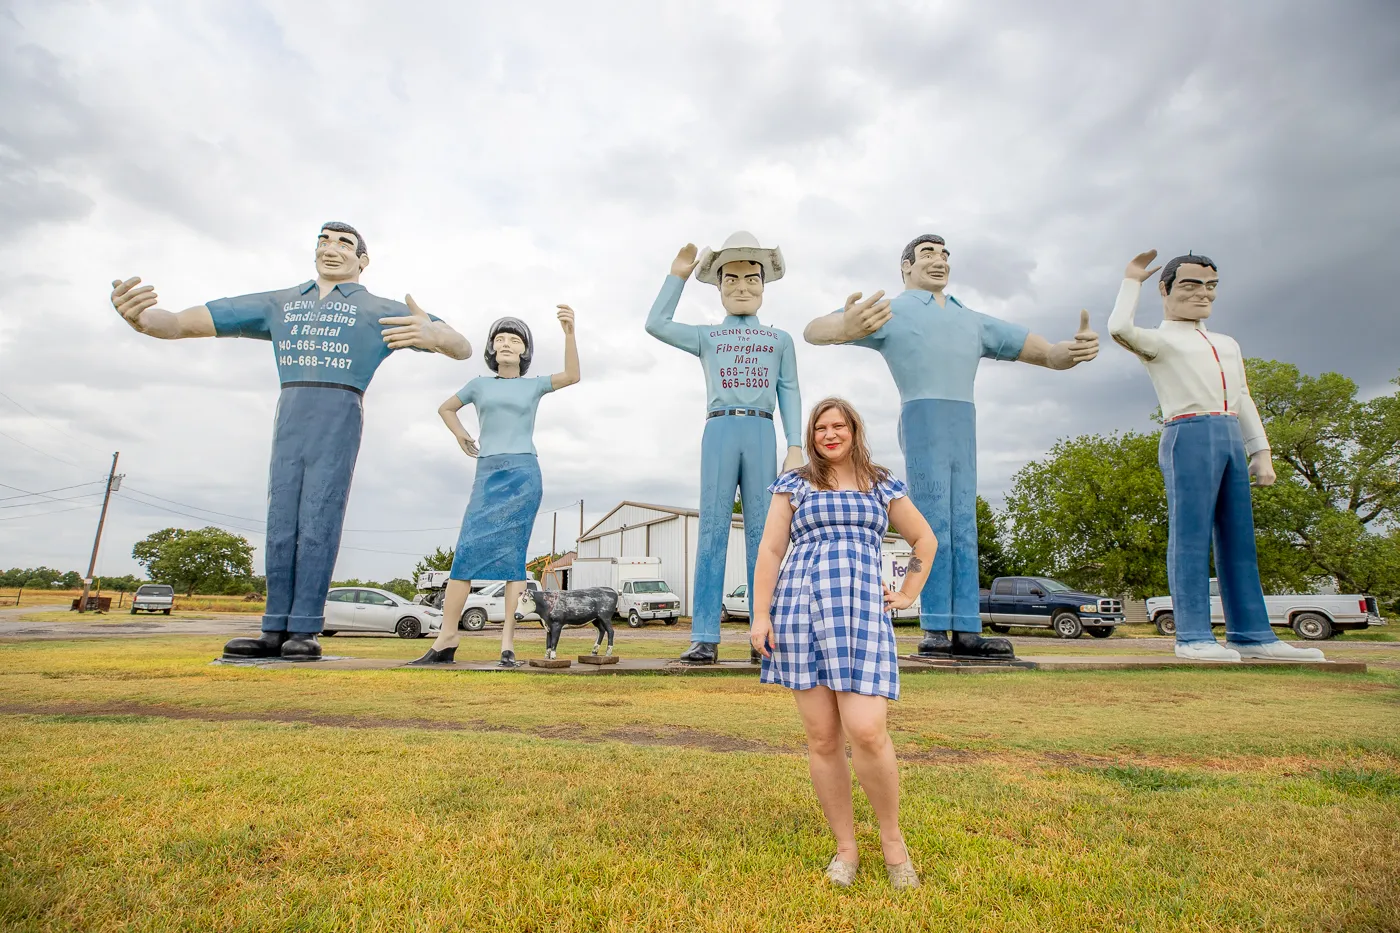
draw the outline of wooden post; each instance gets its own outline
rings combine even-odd
[[[83,582],[83,587],[79,602],[78,609],[80,613],[86,611],[86,603],[90,590],[103,528],[112,490],[119,455],[119,451],[114,453],[107,483],[88,570]]]

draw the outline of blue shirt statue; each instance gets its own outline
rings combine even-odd
[[[921,601],[922,654],[974,658],[1010,658],[1015,656],[1007,639],[980,637],[976,508],[976,421],[972,390],[980,361],[985,358],[1028,362],[1063,370],[1097,355],[1097,336],[1088,329],[1087,311],[1082,313],[1080,330],[1072,340],[1053,345],[1024,327],[971,310],[946,292],[949,253],[942,237],[929,234],[918,237],[902,251],[901,268],[906,290],[891,300],[884,300],[882,291],[861,302],[861,293],[852,294],[843,310],[814,320],[806,330],[807,341],[817,344],[850,343],[880,351],[902,396],[898,433],[912,501],[928,521],[940,543]]]
[[[357,280],[370,261],[365,241],[355,229],[341,222],[322,226],[315,249],[316,279],[291,288],[222,299],[174,313],[157,308],[158,295],[137,278],[113,282],[112,303],[136,331],[163,339],[240,336],[273,341],[282,390],[277,407],[270,468],[265,556],[267,598],[261,637],[232,639],[225,647],[225,656],[315,659],[322,653],[316,637],[324,624],[324,606],[338,552],[346,504],[361,437],[362,395],[378,366],[395,350],[411,347],[466,359],[471,345],[449,326],[421,310],[409,296],[403,304],[370,294]]]

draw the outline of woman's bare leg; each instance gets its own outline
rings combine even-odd
[[[853,767],[879,821],[882,848],[886,862],[896,864],[904,862],[907,855],[898,819],[899,801],[899,780],[896,756],[887,728],[887,698],[842,692],[835,694],[842,728],[851,745]]]
[[[836,694],[827,687],[819,686],[805,690],[793,691],[807,737],[810,776],[821,807],[837,843],[837,857],[846,862],[856,862],[858,857],[854,825],[851,783]]]
[[[444,597],[442,629],[432,645],[433,650],[439,651],[458,646],[460,640],[459,625],[466,601],[470,592],[470,581],[448,580]]]

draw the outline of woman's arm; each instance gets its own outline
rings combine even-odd
[[[790,493],[775,493],[772,498],[757,557],[752,597],[753,617],[751,628],[751,644],[766,657],[771,657],[771,648],[775,646],[771,622],[771,607],[782,561],[788,550],[793,512]]]
[[[551,375],[551,388],[555,390],[578,383],[581,378],[581,373],[575,333],[575,313],[568,305],[559,305],[558,319],[565,334],[565,362],[564,371]]]
[[[438,413],[458,442],[463,451],[469,456],[475,458],[479,452],[479,447],[463,426],[457,413],[465,405],[455,393],[446,400],[439,406]]]
[[[886,585],[884,597],[887,611],[906,608],[918,597],[928,577],[938,546],[937,540],[927,521],[906,495],[891,501],[888,510],[891,523],[911,546],[913,550],[903,584],[897,593]]]

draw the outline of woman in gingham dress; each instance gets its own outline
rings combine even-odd
[[[777,479],[755,570],[752,643],[763,655],[761,681],[792,688],[808,739],[809,768],[815,791],[836,840],[837,850],[825,872],[831,884],[850,886],[858,868],[851,784],[843,736],[850,741],[852,762],[879,821],[882,849],[890,881],[897,889],[919,885],[898,824],[898,767],[886,723],[888,702],[899,696],[896,642],[889,613],[913,604],[927,576],[938,544],[928,524],[908,498],[905,484],[871,461],[860,416],[843,400],[829,397],[814,407],[805,432],[808,464]],[[881,585],[881,540],[891,522],[914,549],[901,590]]]

